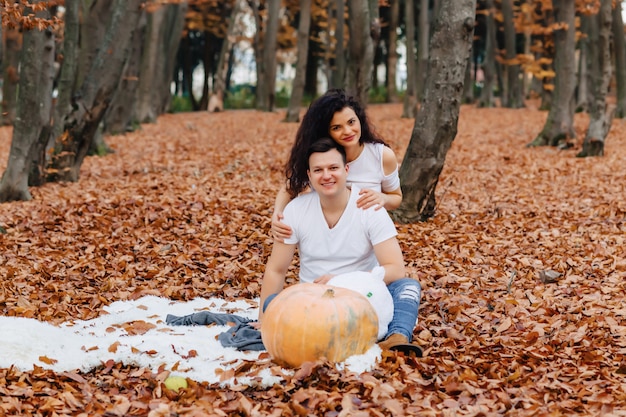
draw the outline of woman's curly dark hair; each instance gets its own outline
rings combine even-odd
[[[361,132],[360,143],[380,143],[387,145],[383,139],[378,135],[370,124],[364,108],[354,97],[349,95],[342,89],[331,89],[311,103],[303,118],[296,135],[295,141],[292,147],[289,159],[285,167],[285,173],[288,181],[287,190],[293,198],[306,189],[309,184],[307,173],[308,161],[307,152],[311,144],[322,138],[329,137],[330,123],[335,113],[349,106],[356,113],[361,125]]]

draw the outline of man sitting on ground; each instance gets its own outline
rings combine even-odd
[[[284,287],[286,273],[292,261],[297,246],[300,259],[299,281],[325,284],[335,275],[358,271],[370,271],[380,264],[385,270],[384,280],[392,296],[394,313],[387,335],[378,345],[384,350],[396,350],[421,356],[421,349],[411,343],[413,332],[417,319],[422,287],[416,279],[406,278],[403,256],[398,242],[395,225],[385,210],[365,209],[357,208],[356,202],[360,192],[354,186],[352,190],[347,187],[348,166],[344,149],[331,139],[322,139],[313,144],[308,151],[308,173],[310,185],[313,191],[299,196],[290,202],[284,210],[284,222],[292,228],[292,236],[283,242],[275,240],[264,274],[261,291],[259,322],[267,305]]]

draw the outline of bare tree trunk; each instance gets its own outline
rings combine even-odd
[[[287,122],[298,122],[300,118],[300,113],[304,91],[305,78],[306,74],[306,62],[308,54],[309,35],[311,19],[311,0],[300,0],[300,18],[297,39],[297,58],[295,78],[293,83],[292,92],[285,120]]]
[[[199,110],[199,102],[194,93],[194,85],[193,78],[194,64],[192,54],[192,42],[189,32],[181,41],[181,67],[182,77],[183,95],[189,98],[192,108],[195,111]]]
[[[38,83],[39,89],[38,93],[43,96],[40,106],[37,110],[40,117],[41,123],[36,123],[40,129],[39,137],[37,142],[31,150],[28,183],[31,186],[37,186],[41,185],[45,182],[46,176],[45,168],[46,164],[46,146],[50,137],[50,132],[52,127],[51,120],[53,108],[52,95],[54,80],[56,76],[55,61],[56,52],[55,43],[55,37],[52,31],[44,30],[44,41],[42,53],[39,58],[41,61],[41,66]],[[47,19],[51,16],[47,13],[43,13]]]
[[[38,144],[49,135],[52,98],[52,85],[54,75],[51,64],[54,60],[54,40],[52,32],[48,29],[41,31],[37,29],[27,30],[23,35],[23,46],[20,63],[19,94],[17,101],[16,115],[7,167],[0,181],[0,202],[19,200],[28,200],[32,198],[28,189],[30,172],[33,161],[39,159],[41,153]],[[42,18],[49,18],[49,12],[41,11],[35,15]],[[25,9],[24,15],[32,14],[32,10]],[[36,0],[31,3],[36,6],[42,0]]]
[[[137,30],[133,33],[133,37],[131,41],[131,50],[129,54],[129,58],[123,73],[122,78],[104,118],[102,133],[97,135],[89,153],[101,155],[112,151],[105,142],[100,140],[105,133],[114,135],[137,129],[140,125],[135,115],[135,113],[140,76],[140,63],[142,56],[142,52],[144,41],[145,27],[147,20],[145,12],[140,19]]]
[[[238,16],[242,9],[242,0],[235,0],[231,11],[226,35],[223,42],[219,57],[218,62],[213,91],[209,100],[208,112],[213,112],[224,111],[224,102],[226,87],[226,80],[230,62],[230,58],[235,40],[236,24]]]
[[[537,83],[539,85],[538,89],[541,93],[541,101],[539,109],[543,111],[548,111],[551,109],[553,98],[553,91],[544,87],[553,81],[546,78],[542,80],[538,80]],[[553,68],[552,64],[549,68]]]
[[[59,122],[67,114],[71,111],[72,101],[75,91],[78,66],[79,49],[78,49],[80,33],[80,7],[79,2],[73,1],[69,1],[66,5],[64,20],[63,45],[62,47],[63,59],[61,64],[57,87],[58,94],[53,116],[54,123],[46,145],[45,152],[48,159],[45,163],[46,167],[48,165],[50,156],[50,148],[54,143],[55,138],[60,137],[64,128],[63,124]]]
[[[429,51],[430,28],[428,14],[428,0],[420,0],[420,4],[418,26],[417,66],[416,70],[417,74],[415,82],[415,93],[417,102],[420,103],[424,95],[425,83],[427,74]]]
[[[82,86],[96,56],[99,47],[102,43],[106,34],[107,22],[110,20],[113,13],[113,2],[109,1],[87,0],[79,1],[79,35],[77,43],[78,54],[75,72],[75,77],[69,97],[74,97],[77,90]],[[102,133],[102,126],[101,124],[94,134],[94,137],[89,146],[88,153],[97,153],[104,154],[112,152],[104,140]],[[62,123],[56,122],[55,127],[56,130],[50,140],[49,146],[54,148],[56,140],[66,127]],[[66,107],[63,112],[54,116],[62,117],[55,120],[60,120],[71,111],[71,107]],[[55,167],[52,170],[53,174],[48,178],[51,180],[56,181]],[[53,154],[48,153],[48,159],[52,158]]]
[[[496,25],[494,17],[495,9],[494,10],[493,0],[488,0],[486,1],[488,12],[486,20],[486,32],[485,59],[483,64],[484,80],[483,87],[481,91],[481,96],[479,102],[479,107],[494,107],[494,78],[496,77],[495,58],[497,45],[496,38]]]
[[[128,54],[133,33],[137,26],[141,10],[142,0],[115,0],[112,7],[113,12],[103,40],[81,87],[78,91],[70,113],[57,122],[63,123],[65,130],[61,137],[56,138],[53,158],[51,164],[51,180],[66,181],[78,181],[80,168],[119,82]]]
[[[318,69],[319,57],[315,56],[313,45],[313,41],[309,38],[309,42],[308,52],[305,85],[305,93],[312,97],[317,96],[318,90]],[[340,85],[343,87],[343,84]]]
[[[18,70],[20,57],[20,52],[22,48],[22,32],[17,28],[4,27],[2,32],[3,48],[3,59],[2,57],[3,68],[2,107],[0,115],[3,125],[12,125],[15,119],[17,102],[17,87],[19,80]]]
[[[507,86],[506,93],[503,97],[503,106],[510,108],[520,108],[524,106],[521,90],[521,83],[519,78],[520,72],[520,66],[517,64],[512,64],[511,61],[515,59],[517,55],[516,46],[516,34],[514,22],[513,0],[502,0],[502,10],[504,21],[505,42],[507,65]]]
[[[332,75],[331,87],[338,88],[344,87],[344,83],[346,75],[345,36],[344,37],[345,27],[345,0],[336,0],[337,14],[336,31],[335,29],[336,37],[335,62],[335,68]]]
[[[372,64],[370,85],[370,89],[377,89],[379,85],[378,74],[377,67],[383,60],[379,57],[383,54],[380,48],[381,31],[381,27],[379,9],[379,0],[369,0],[369,6],[368,6],[370,22],[370,34],[372,45]],[[369,89],[368,91],[367,99],[369,102]]]
[[[86,0],[81,2],[82,12],[80,16],[79,54],[76,73],[75,88],[80,88],[83,84],[85,79],[98,52],[98,48],[102,43],[106,33],[107,23],[111,18],[113,11],[113,1]]]
[[[435,16],[436,17],[432,20],[436,20],[439,15],[440,9],[441,11],[441,6],[442,0],[434,0],[432,1],[433,5],[432,9],[433,11],[433,16]]]
[[[267,0],[268,5],[267,14],[267,21],[266,28],[264,32],[262,61],[263,69],[263,78],[258,80],[257,85],[257,97],[256,109],[269,112],[274,111],[276,67],[276,52],[278,28],[279,24],[280,0]]]
[[[218,38],[208,30],[203,31],[204,36],[203,59],[203,74],[202,95],[198,103],[197,109],[203,111],[208,109],[210,86],[216,65],[215,61],[215,52],[218,47]]]
[[[182,37],[185,20],[185,16],[188,8],[188,2],[185,0],[176,3],[163,6],[167,8],[167,12],[165,18],[164,26],[159,45],[161,58],[157,78],[157,87],[155,90],[155,106],[157,115],[161,115],[165,113],[169,110],[172,96],[171,87],[174,77],[176,58]]]
[[[372,81],[373,63],[374,53],[370,27],[371,21],[368,0],[348,0],[349,14],[350,18],[349,23],[349,29],[350,37],[348,47],[348,66],[346,76],[346,90],[358,98],[364,107],[368,101],[368,96]]]
[[[556,69],[554,59],[551,60],[541,65],[542,70],[550,72],[555,75],[548,77],[544,77],[540,78],[533,76],[531,83],[531,90],[535,91],[540,95],[541,101],[539,109],[543,111],[550,111],[553,100],[553,93],[556,81]],[[548,48],[543,52],[555,58],[556,54],[554,43],[555,43],[555,33],[544,33],[536,35],[537,41]],[[556,17],[554,11],[546,11],[541,21],[543,27],[553,27],[556,23]],[[540,59],[542,54],[535,52],[535,58]]]
[[[136,120],[140,123],[152,123],[156,121],[157,115],[154,106],[154,99],[153,95],[157,84],[157,68],[159,64],[159,46],[163,23],[167,11],[167,7],[160,7],[147,13],[147,23],[140,65],[139,82],[135,107],[135,114]]]
[[[396,86],[397,68],[398,59],[397,48],[398,39],[397,32],[399,17],[400,4],[399,0],[390,0],[390,17],[387,44],[388,48],[387,55],[387,81],[386,85],[387,91],[387,102],[394,103],[398,102],[398,95]]]
[[[555,46],[555,85],[551,107],[544,127],[537,137],[527,146],[556,146],[575,137],[573,122],[574,111],[573,104],[576,72],[575,67],[575,4],[570,0],[553,0],[556,22],[565,25],[554,32]]]
[[[577,153],[577,157],[598,156],[603,156],[605,139],[610,129],[614,113],[614,106],[608,106],[606,99],[611,78],[611,59],[610,44],[612,17],[612,0],[601,0],[601,6],[598,14],[590,18],[597,20],[597,38],[592,41],[594,47],[592,51],[592,79],[593,99],[591,104],[590,121],[581,152]]]
[[[334,2],[328,0],[326,10],[328,21],[326,30],[328,34],[325,39],[324,46],[325,50],[323,56],[324,74],[325,72],[328,87],[331,88],[333,81],[333,56],[335,48],[334,42],[336,42],[336,37],[331,35],[335,32],[336,21],[334,5],[335,6]]]
[[[181,39],[185,13],[187,9],[187,1],[175,4],[166,4],[147,14],[147,22],[139,72],[139,81],[137,92],[134,118],[140,123],[152,123],[156,121],[157,117],[168,110],[171,97],[171,85],[173,78],[175,59]]]
[[[410,222],[428,219],[434,215],[436,206],[435,189],[449,149],[456,135],[459,114],[463,91],[463,80],[473,37],[476,0],[442,0],[433,35],[430,44],[430,60],[424,100],[416,119],[411,138],[400,169],[403,198],[401,206],[392,213],[397,222]]]
[[[576,106],[575,107],[577,111],[588,111],[592,99],[591,96],[589,74],[591,48],[590,41],[590,33],[594,24],[589,16],[583,15],[581,18],[581,26],[580,31],[584,34],[579,41],[579,52],[576,94],[575,98],[576,102]]]
[[[406,59],[407,63],[407,84],[403,104],[403,109],[402,118],[414,118],[417,111],[417,73],[416,68],[415,39],[415,19],[414,0],[405,0],[405,5],[406,43],[407,55]]]
[[[532,43],[532,30],[530,25],[525,25],[523,29],[524,35],[524,55],[528,56],[532,55],[531,49]],[[524,70],[521,68],[521,92],[522,102],[523,104],[525,99],[529,98],[531,83],[528,78]],[[533,17],[532,8],[528,8],[522,11],[524,15],[524,20],[531,22]]]
[[[469,104],[474,102],[474,86],[475,82],[474,77],[474,73],[472,70],[473,54],[471,50],[468,59],[465,71],[464,90],[463,95],[463,99],[462,103]]]
[[[260,80],[265,80],[265,73],[263,64],[264,44],[263,40],[265,28],[264,30],[263,20],[259,8],[258,0],[247,0],[252,12],[252,14],[255,24],[255,28],[252,40],[252,44],[255,58],[256,76],[257,83],[255,95],[257,108],[259,104],[259,94],[263,92],[260,90],[264,87],[261,84]]]
[[[616,82],[617,86],[616,99],[617,99],[616,106],[615,117],[620,118],[626,117],[626,45],[624,33],[624,23],[622,17],[622,10],[621,3],[619,0],[613,10],[612,26],[614,43],[614,50],[616,74]]]

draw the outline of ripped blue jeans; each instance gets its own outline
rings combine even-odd
[[[392,334],[397,333],[404,335],[410,342],[412,339],[413,331],[416,325],[421,297],[421,285],[417,280],[410,278],[403,278],[389,284],[387,287],[391,294],[394,305],[394,312],[392,320],[389,325],[386,338]],[[266,299],[262,308],[264,311],[277,294],[272,294]]]
[[[416,325],[421,297],[421,285],[417,280],[410,278],[403,278],[390,283],[387,287],[391,294],[394,304],[394,311],[393,318],[389,326],[386,337],[396,333],[406,336],[410,343],[412,339],[413,331]]]

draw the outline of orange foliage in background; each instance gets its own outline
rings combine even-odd
[[[424,291],[415,338],[426,350],[422,360],[386,355],[375,371],[355,376],[323,362],[304,364],[289,381],[266,390],[228,391],[196,382],[177,393],[163,388],[165,375],[109,362],[91,373],[55,373],[38,369],[24,374],[13,369],[0,369],[0,415],[43,413],[105,415],[336,415],[343,410],[345,415],[623,415],[626,398],[626,201],[626,121],[615,119],[607,139],[604,157],[576,159],[578,149],[525,148],[541,129],[547,115],[530,102],[525,110],[462,108],[458,131],[437,188],[437,215],[428,222],[397,226],[409,273],[421,281]],[[0,311],[2,315],[30,317],[55,323],[98,316],[105,304],[152,294],[179,300],[217,296],[230,299],[258,297],[264,263],[272,247],[269,232],[271,207],[282,178],[282,168],[298,125],[282,123],[284,110],[273,113],[237,111],[167,115],[131,134],[106,138],[115,154],[85,160],[79,183],[52,183],[32,190],[33,201],[0,204],[0,224],[7,232],[0,235]],[[368,114],[401,160],[413,127],[413,119],[401,119],[402,105],[370,105]],[[11,140],[11,128],[0,128],[0,170],[4,170]],[[578,113],[574,125],[582,139],[589,119]],[[244,375],[257,365],[249,363],[236,372]]]

